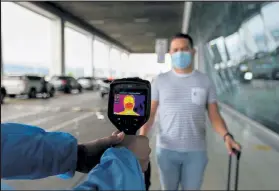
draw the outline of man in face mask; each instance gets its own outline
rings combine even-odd
[[[158,108],[159,120],[160,124],[158,128],[156,152],[158,165],[160,173],[160,178],[162,189],[167,190],[177,190],[180,183],[183,190],[199,190],[202,184],[204,171],[208,161],[206,147],[206,123],[206,110],[207,110],[210,121],[218,134],[223,137],[228,153],[231,154],[233,149],[240,150],[240,145],[234,141],[233,137],[229,132],[223,119],[218,110],[216,93],[213,85],[207,75],[193,69],[193,60],[195,53],[193,46],[193,40],[189,35],[180,33],[174,36],[170,44],[170,51],[173,69],[167,73],[161,74],[156,78],[152,84],[152,98],[151,113],[149,121],[141,128],[140,134],[146,136],[149,130],[152,126]]]

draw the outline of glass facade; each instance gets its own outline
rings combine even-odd
[[[272,130],[279,133],[279,120],[278,122],[279,113],[279,54],[278,50],[279,46],[278,40],[279,36],[279,19],[278,14],[279,6],[279,2],[273,2],[263,5],[260,12],[254,14],[254,16],[243,22],[239,29],[229,36],[224,37],[220,37],[209,42],[207,46],[208,53],[208,57],[212,62],[208,62],[207,70],[215,84],[220,101],[225,103],[249,117],[266,126]]]

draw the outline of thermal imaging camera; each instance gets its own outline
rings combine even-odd
[[[150,116],[151,94],[151,86],[149,81],[138,78],[124,78],[115,80],[110,84],[110,88],[108,106],[108,117],[112,123],[116,126],[117,129],[123,132],[128,135],[135,135],[138,129],[147,122]]]

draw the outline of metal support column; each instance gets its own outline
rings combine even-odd
[[[91,55],[90,59],[92,67],[91,70],[92,68],[92,77],[96,76],[95,75],[95,70],[94,63],[95,65],[94,60],[94,46],[95,36],[91,36],[90,39],[91,44],[90,47],[91,51]]]
[[[53,22],[53,33],[52,38],[53,36],[52,51],[52,57],[53,59],[50,70],[50,75],[65,75],[65,39],[64,20],[62,19],[58,19],[54,21]]]
[[[1,32],[1,80],[2,82],[2,78],[4,74],[3,60],[3,53],[2,48],[3,50],[2,41],[2,30]]]
[[[184,4],[184,8],[183,19],[182,28],[181,32],[183,33],[187,33],[188,31],[189,26],[190,22],[191,13],[192,7],[192,2],[185,1]]]
[[[109,44],[108,53],[108,64],[109,78],[113,77],[112,76],[112,72],[111,61],[111,52],[112,46],[113,45]]]

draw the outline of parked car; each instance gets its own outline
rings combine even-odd
[[[2,105],[4,102],[4,100],[6,96],[6,89],[2,86],[1,85],[1,88],[0,101]]]
[[[73,89],[74,90],[78,90],[80,94],[83,90],[81,84],[74,78],[70,76],[53,76],[49,82],[53,84],[56,90],[59,91],[66,93],[71,93]]]
[[[53,84],[48,82],[43,76],[41,79],[42,88],[40,92],[41,93],[46,95],[43,95],[44,99],[45,98],[49,96],[50,97],[54,97],[55,92],[55,88]]]
[[[96,80],[92,77],[81,77],[77,79],[78,83],[82,86],[83,89],[92,90],[94,90],[96,86]]]
[[[104,79],[100,84],[100,91],[99,89],[101,97],[104,98],[105,96],[105,95],[109,94],[110,88],[110,83],[114,80],[110,79]]]
[[[96,82],[96,88],[94,89],[99,90],[100,90],[101,84],[104,82],[102,81],[108,79],[106,78],[95,78]]]
[[[279,80],[279,65],[278,67],[273,69],[272,72],[272,79],[275,80]]]
[[[3,77],[3,84],[6,90],[6,95],[12,98],[13,98],[19,95],[26,95],[30,98],[36,98],[37,94],[39,93],[43,93],[44,88],[42,87],[46,86],[47,94],[48,92],[51,97],[54,95],[55,90],[53,85],[49,83],[42,83],[42,81],[43,77],[32,75],[8,75]]]

